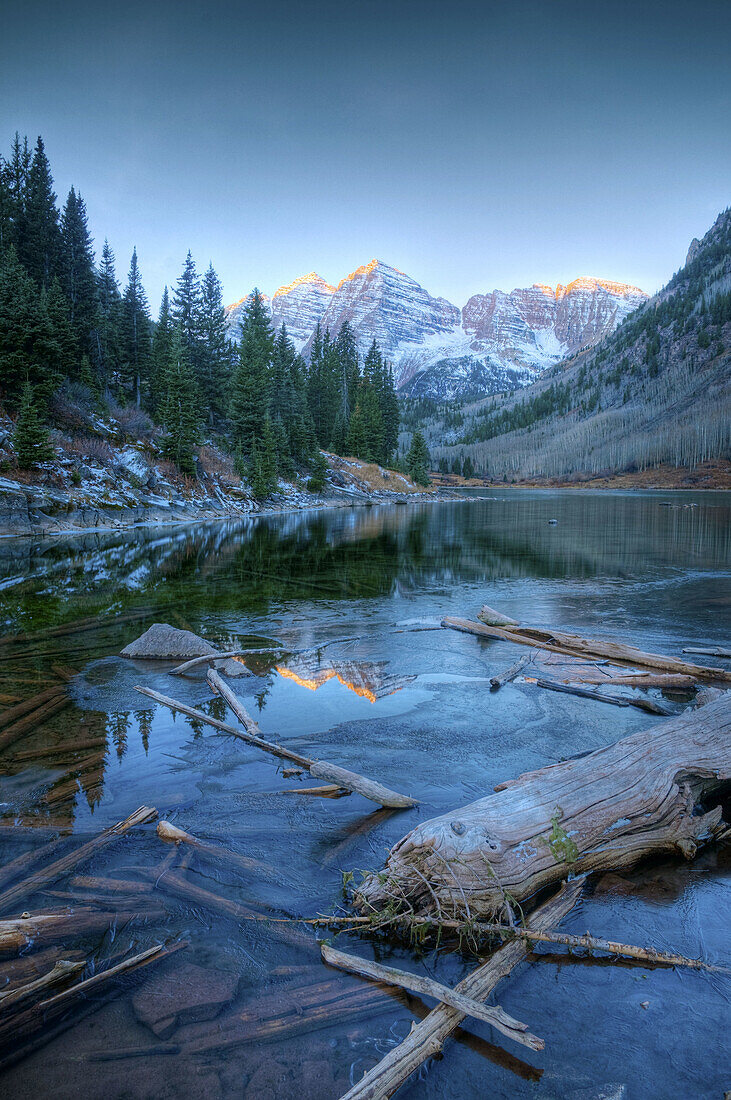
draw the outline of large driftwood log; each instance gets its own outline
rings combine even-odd
[[[543,648],[549,651],[576,657],[594,657],[607,658],[618,664],[659,669],[665,671],[691,675],[696,678],[731,681],[731,672],[720,668],[695,665],[677,658],[648,653],[629,645],[602,639],[586,639],[576,634],[525,627],[507,629],[455,617],[444,617],[441,625],[463,632],[485,637],[515,642],[524,645]]]
[[[646,856],[678,850],[691,859],[699,845],[724,831],[720,804],[721,786],[731,780],[731,696],[724,697],[580,758],[552,765],[499,786],[494,793],[461,809],[421,824],[391,849],[384,874],[368,876],[358,893],[364,912],[380,912],[399,898],[405,910],[438,918],[474,919],[500,911],[507,895],[522,901],[570,874],[629,867]]]

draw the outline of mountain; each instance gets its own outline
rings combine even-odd
[[[455,458],[469,456],[478,470],[502,478],[565,477],[643,470],[662,463],[681,468],[728,457],[731,444],[731,225],[731,209],[723,212],[701,240],[693,240],[684,265],[659,293],[628,315],[617,329],[551,368],[529,387],[499,399],[478,401],[460,412],[465,421],[456,427],[433,419],[426,427],[431,454],[451,469]],[[599,295],[603,289],[616,301],[616,288],[583,283],[565,320],[562,304],[570,294],[555,292],[556,311],[552,329],[562,341],[581,341],[580,332],[614,325],[613,306]],[[548,306],[539,296],[545,288],[534,288],[525,307],[537,333]],[[487,307],[476,315],[481,331],[502,331]],[[514,313],[500,300],[500,306],[512,325]]]
[[[317,323],[335,335],[346,319],[354,330],[363,354],[374,338],[393,364],[397,386],[406,394],[441,398],[499,392],[528,384],[546,369],[578,349],[593,344],[615,328],[626,315],[647,299],[639,288],[599,279],[578,279],[566,286],[549,287],[539,283],[530,288],[473,295],[462,309],[440,297],[433,297],[414,278],[376,259],[346,276],[335,289],[314,272],[278,289],[269,303],[275,327],[284,322],[298,347],[306,356]],[[246,298],[227,308],[228,323],[236,334]]]

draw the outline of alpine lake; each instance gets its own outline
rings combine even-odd
[[[445,614],[474,619],[483,602],[520,621],[614,639],[679,657],[684,646],[724,645],[729,639],[731,500],[730,494],[504,489],[473,491],[474,499],[303,512],[185,527],[89,532],[73,538],[0,540],[1,633],[25,637],[0,644],[0,694],[5,708],[59,684],[65,669],[72,702],[0,755],[0,866],[59,836],[69,851],[144,805],[157,808],[159,817],[224,850],[220,860],[194,849],[178,853],[177,877],[259,915],[306,918],[343,910],[343,878],[382,868],[388,849],[417,823],[487,795],[498,782],[607,744],[664,718],[544,690],[521,678],[491,693],[489,680],[522,656],[515,645],[438,628]],[[447,944],[421,951],[396,941],[226,914],[164,889],[166,846],[150,824],[130,831],[70,874],[22,901],[28,912],[109,907],[100,879],[140,885],[113,902],[120,915],[106,929],[57,945],[55,958],[82,953],[95,963],[173,940],[189,946],[69,1012],[69,1027],[0,1074],[0,1094],[14,1099],[243,1097],[249,1100],[337,1100],[436,1004],[328,967],[319,959],[318,935],[346,950],[455,985],[478,961]],[[517,1046],[484,1023],[470,1019],[398,1094],[418,1100],[515,1100],[720,1100],[731,1085],[728,1044],[731,986],[725,974],[648,966],[542,945],[490,997],[546,1041],[542,1053]],[[560,930],[647,945],[728,966],[731,844],[704,849],[693,862],[671,859],[591,881]],[[356,794],[334,798],[300,793],[318,781],[230,735],[170,711],[134,690],[143,685],[236,724],[205,680],[205,666],[171,679],[172,662],[125,660],[119,651],[156,621],[191,630],[225,650],[279,646],[286,651],[239,658],[243,674],[229,681],[267,737],[308,756],[336,763],[420,799],[412,810],[383,810]],[[688,693],[648,691],[678,714],[692,701]],[[4,960],[0,983],[7,984],[13,960]],[[248,870],[225,853],[255,861]]]

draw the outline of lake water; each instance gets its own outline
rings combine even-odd
[[[195,853],[176,875],[234,902],[275,915],[316,916],[342,904],[342,871],[380,868],[390,846],[418,822],[485,795],[499,782],[663,721],[642,712],[556,694],[519,681],[490,694],[488,678],[516,661],[516,646],[435,628],[445,614],[474,618],[483,602],[523,621],[620,639],[657,652],[679,655],[684,645],[728,643],[731,497],[722,493],[622,493],[506,490],[476,492],[483,499],[293,514],[187,528],[89,533],[74,539],[0,541],[0,619],[3,634],[34,634],[88,618],[85,629],[0,646],[0,695],[25,698],[59,681],[51,666],[71,666],[74,703],[0,756],[0,865],[60,833],[71,847],[146,804],[183,829],[270,867],[246,872]],[[166,892],[162,886],[140,900],[119,895],[117,909],[157,907],[151,916],[77,943],[99,958],[179,937],[190,945],[4,1074],[0,1094],[15,1097],[228,1097],[336,1100],[434,1004],[392,994],[323,966],[307,929],[301,943],[280,941],[272,926],[230,919]],[[536,1100],[718,1100],[731,1085],[727,1043],[731,983],[723,975],[623,965],[544,951],[498,987],[493,998],[547,1041],[545,1051],[533,1054],[476,1021],[467,1021],[436,1060],[400,1092],[414,1100],[530,1097]],[[284,777],[282,761],[156,705],[133,689],[140,683],[225,718],[202,674],[170,679],[166,664],[123,661],[118,650],[155,621],[187,627],[227,649],[281,643],[288,649],[324,647],[297,660],[249,659],[250,675],[231,681],[264,732],[296,751],[350,768],[422,800],[412,811],[384,812],[357,795],[329,800],[297,793],[312,782],[306,774]],[[561,927],[728,963],[729,845],[707,851],[690,864],[669,861],[597,883]],[[162,1026],[163,1038],[145,1024],[145,1005],[179,975],[190,992],[224,984],[221,973],[239,980],[217,1018]],[[127,835],[79,869],[78,874],[146,883],[169,851],[149,826]],[[445,949],[418,958],[406,948],[342,934],[336,946],[455,984],[477,963]],[[90,884],[66,879],[22,904],[33,911],[91,902]],[[174,1043],[179,1053],[96,1060],[100,1055]],[[74,741],[103,743],[60,756],[46,752]],[[319,1028],[297,1021],[310,1004],[320,1004]],[[679,712],[689,697],[675,694],[664,701]],[[296,1022],[279,1036],[277,1018]]]

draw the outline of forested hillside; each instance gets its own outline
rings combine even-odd
[[[40,136],[33,150],[17,133],[7,158],[0,158],[0,409],[15,417],[15,427],[0,458],[5,467],[33,467],[50,460],[60,433],[75,436],[76,451],[83,454],[83,441],[108,436],[110,423],[173,462],[183,474],[194,476],[199,445],[211,440],[233,459],[237,472],[248,479],[257,498],[265,497],[284,479],[309,471],[320,485],[325,467],[321,447],[379,463],[389,462],[397,445],[399,414],[391,370],[374,340],[365,358],[360,356],[349,325],[342,325],[335,340],[318,329],[308,364],[297,352],[284,324],[275,332],[258,290],[249,297],[243,314],[239,342],[232,342],[225,321],[221,284],[211,264],[201,276],[190,252],[170,294],[166,286],[156,319],[152,319],[136,249],[132,254],[124,288],[118,282],[113,251],[106,239],[97,259],[82,196],[73,186],[62,208],[58,207],[50,165]]]
[[[660,292],[627,318],[620,327],[597,346],[559,364],[529,388],[506,396],[446,410],[432,403],[413,403],[404,409],[405,425],[424,427],[432,455],[442,470],[463,472],[464,464],[481,475],[509,479],[593,475],[645,469],[663,464],[684,468],[729,455],[731,423],[729,408],[731,368],[731,210],[723,212],[702,240],[693,242],[685,265]]]

